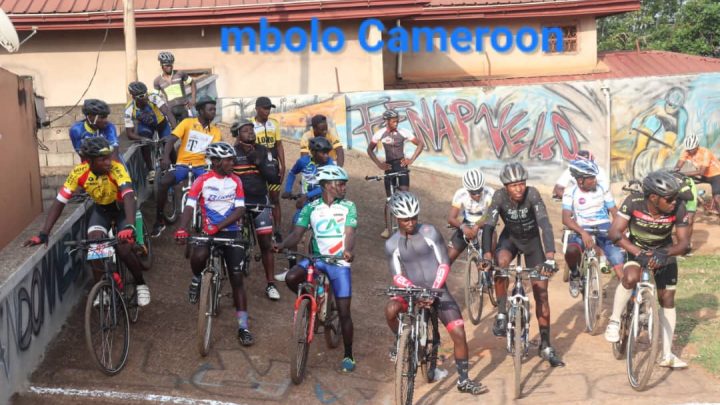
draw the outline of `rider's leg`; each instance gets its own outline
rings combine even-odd
[[[571,277],[575,278],[579,277],[578,265],[580,261],[582,249],[580,244],[568,242],[567,250],[564,256],[568,267],[569,268]]]
[[[141,262],[133,248],[134,244],[121,242],[117,244],[118,256],[123,262],[125,264],[132,275],[137,285],[144,285],[145,283],[143,275],[143,267]]]
[[[353,342],[354,328],[350,310],[352,297],[336,298],[336,300],[342,333],[344,346],[344,357],[354,359],[352,348]]]
[[[280,185],[276,184],[268,184],[269,194],[270,201],[273,206],[272,210],[272,214],[274,230],[276,237],[281,234],[282,220],[280,198]]]
[[[536,305],[536,318],[537,316],[541,340],[540,347],[541,349],[550,346],[550,310],[548,288],[548,280],[532,280],[532,286],[533,294]]]
[[[641,273],[641,269],[638,263],[633,261],[629,261],[624,265],[623,272],[623,277],[616,290],[613,306],[613,310],[609,320],[619,322],[623,311],[627,305],[628,302],[637,283],[640,279]]]
[[[498,308],[498,313],[507,314],[507,307],[506,309],[507,300],[508,278],[502,277],[497,277],[495,280],[495,293],[497,298]],[[516,256],[510,251],[502,248],[496,252],[496,260],[498,267],[507,268],[512,260]]]
[[[663,347],[663,360],[661,365],[676,368],[686,367],[687,363],[676,358],[672,352],[672,344],[676,322],[676,312],[674,300],[676,288],[678,270],[676,261],[671,258],[671,262],[662,269],[658,269],[655,273],[655,278],[660,306],[659,316],[661,327]]]
[[[163,215],[163,209],[167,201],[167,193],[169,188],[177,184],[176,175],[183,174],[182,180],[187,176],[187,170],[179,166],[176,166],[175,170],[166,172],[164,176],[159,181],[158,194],[156,197],[156,223],[164,222]]]
[[[274,266],[274,256],[271,249],[272,247],[272,233],[266,233],[264,234],[257,234],[257,241],[261,251],[262,262],[266,277],[266,280],[273,280]],[[272,232],[272,228],[270,228],[270,232]]]
[[[385,315],[387,324],[390,329],[394,335],[397,335],[398,330],[399,326],[399,313],[407,310],[407,304],[403,298],[399,297],[392,297],[387,303],[385,309]]]
[[[456,229],[449,241],[447,246],[448,250],[449,263],[451,267],[457,258],[467,247],[467,243],[464,238],[461,229]]]
[[[290,269],[286,275],[285,280],[286,284],[290,290],[294,293],[298,293],[298,286],[306,280],[307,274],[306,268],[307,264],[307,260],[301,260],[300,264],[295,266]]]
[[[463,319],[459,307],[446,288],[445,294],[439,300],[437,304],[438,313],[438,317],[445,326],[454,344],[454,357],[458,374],[457,386],[458,390],[476,395],[482,394],[488,391],[487,388],[480,383],[469,379],[469,353]]]
[[[342,332],[345,352],[344,358],[349,359],[349,364],[343,359],[343,371],[352,371],[354,368],[354,359],[352,350],[353,338],[353,323],[350,310],[352,293],[352,289],[351,268],[346,266],[332,265],[322,262],[318,262],[317,266],[318,270],[324,272],[330,280],[334,297],[337,305]]]

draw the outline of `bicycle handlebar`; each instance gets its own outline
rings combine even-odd
[[[195,244],[207,243],[215,245],[223,245],[227,246],[240,247],[244,246],[248,243],[242,239],[228,238],[220,238],[209,236],[192,236],[188,238],[188,243]]]
[[[391,286],[387,288],[379,290],[380,295],[399,296],[397,295],[408,296],[414,296],[418,298],[437,298],[443,295],[445,291],[444,289],[438,289],[419,287],[415,286],[407,287],[401,287]]]
[[[261,210],[268,208],[270,209],[274,208],[274,204],[254,204],[246,203],[245,206],[246,207],[248,211],[252,211]]]
[[[496,272],[496,276],[501,277],[508,277],[513,274],[518,275],[527,274],[528,278],[533,279],[538,279],[542,281],[549,280],[549,277],[541,275],[540,270],[541,266],[537,266],[532,268],[525,268],[521,266],[516,266],[512,267],[504,268],[493,266],[493,270]]]
[[[112,238],[105,238],[92,240],[86,239],[77,240],[64,242],[64,245],[70,247],[76,247],[79,249],[86,249],[90,247],[90,245],[99,244],[108,244],[108,246],[112,246],[118,244],[118,239],[114,237]]]
[[[298,258],[298,257],[302,258],[307,259],[314,262],[317,261],[323,261],[327,262],[331,264],[335,264],[343,258],[341,257],[326,255],[309,255],[299,252],[286,250],[283,252],[287,258]]]
[[[365,180],[368,181],[380,181],[387,177],[394,177],[407,176],[411,170],[407,169],[406,170],[402,170],[397,172],[394,172],[376,176],[365,176]]]

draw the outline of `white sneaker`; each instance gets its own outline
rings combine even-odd
[[[137,297],[138,301],[138,306],[143,307],[149,304],[151,300],[150,291],[148,286],[146,285],[138,285],[136,288]]]
[[[269,299],[274,300],[279,300],[280,296],[279,292],[275,286],[271,284],[269,284],[266,288],[266,293]]]
[[[286,278],[286,274],[287,274],[289,270],[286,269],[286,270],[281,273],[274,275],[274,279],[277,281],[284,282]]]
[[[687,368],[688,364],[684,361],[673,354],[671,354],[664,358],[659,362],[659,366],[666,367],[674,369],[678,369]]]
[[[156,174],[155,170],[150,170],[148,173],[147,177],[147,181],[150,183],[153,183],[155,179]]]
[[[108,306],[110,303],[110,295],[108,294],[102,294],[103,296],[103,302],[104,306]],[[100,294],[96,295],[94,300],[93,303],[93,307],[97,308],[100,304]]]
[[[620,324],[618,321],[610,320],[607,327],[604,335],[606,340],[611,343],[617,343],[620,339],[619,333],[620,329]]]

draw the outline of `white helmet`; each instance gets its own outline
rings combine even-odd
[[[411,218],[417,216],[419,213],[419,199],[413,194],[406,191],[400,191],[393,195],[390,201],[391,213],[397,218]]]
[[[208,159],[217,158],[232,158],[236,157],[236,152],[234,148],[229,144],[225,142],[216,142],[218,143],[213,143],[208,146],[205,152]]]
[[[485,182],[484,176],[480,169],[475,168],[469,170],[464,174],[463,179],[463,185],[466,190],[471,191],[481,190],[484,186]]]
[[[685,138],[684,145],[685,150],[691,150],[697,148],[699,145],[699,140],[696,134],[690,134]]]

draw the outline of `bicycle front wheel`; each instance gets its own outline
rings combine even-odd
[[[440,342],[440,337],[438,327],[438,322],[437,311],[431,310],[428,315],[426,324],[427,330],[426,334],[427,338],[426,344],[420,349],[422,350],[419,357],[421,373],[426,379],[428,383],[432,383],[434,379],[434,374],[437,363],[437,355]]]
[[[178,218],[178,202],[179,198],[174,186],[168,187],[166,204],[163,208],[163,216],[165,220],[168,224],[173,224]]]
[[[632,308],[632,304],[633,303],[629,302],[627,307],[621,316],[620,327],[620,333],[619,331],[620,340],[612,344],[614,359],[621,360],[626,357],[627,346],[628,338],[628,333],[631,321]]]
[[[412,401],[414,389],[414,381],[416,369],[414,347],[412,339],[410,339],[411,327],[407,324],[403,324],[398,344],[395,371],[395,404],[402,405],[412,405]]]
[[[341,334],[341,328],[337,306],[334,295],[330,287],[326,292],[327,306],[327,313],[324,325],[324,330],[325,340],[328,348],[336,348],[339,346]]]
[[[124,263],[119,262],[118,269],[120,275],[123,282],[123,289],[125,301],[129,317],[131,323],[136,323],[139,316],[139,308],[137,294],[136,283],[133,276],[132,276]]]
[[[138,244],[138,255],[142,265],[145,270],[150,270],[154,259],[151,240],[150,233],[147,222],[143,217],[143,244]]]
[[[295,317],[293,332],[291,351],[291,379],[295,385],[299,384],[304,380],[309,348],[309,342],[308,337],[311,312],[310,299],[303,299],[298,307]]]
[[[584,303],[586,327],[587,332],[594,336],[597,333],[600,315],[602,310],[602,283],[601,281],[599,267],[597,262],[592,261],[587,268],[585,284]]]
[[[514,372],[514,387],[515,399],[520,399],[522,394],[521,387],[521,377],[522,363],[524,352],[524,347],[522,339],[524,312],[523,306],[518,306],[516,309],[513,324],[513,344],[514,350],[513,354]]]
[[[209,352],[212,330],[213,306],[215,285],[213,281],[213,272],[207,271],[202,275],[199,306],[198,311],[197,336],[198,350],[202,356],[206,356]]]
[[[655,295],[650,290],[642,290],[641,295],[641,303],[635,303],[639,307],[632,319],[627,346],[627,372],[630,385],[637,391],[644,391],[654,369],[658,354],[660,333],[658,305]]]
[[[480,269],[478,257],[473,255],[472,255],[468,261],[466,273],[465,288],[465,299],[469,317],[472,323],[476,326],[480,321],[483,308],[483,286],[481,278],[482,274]]]
[[[110,376],[115,375],[123,369],[128,359],[130,337],[129,332],[130,324],[126,306],[121,294],[108,280],[101,280],[91,290],[85,308],[85,336],[88,349],[101,371]]]

